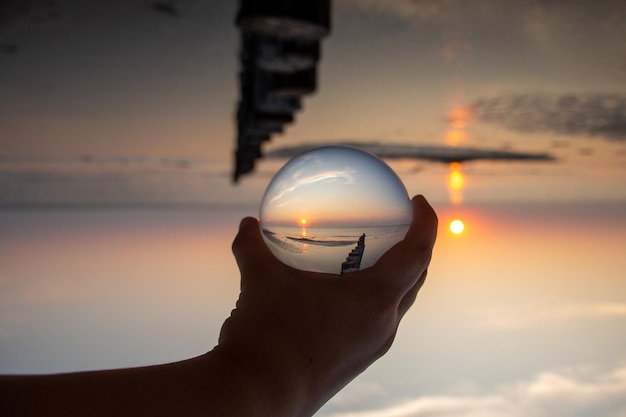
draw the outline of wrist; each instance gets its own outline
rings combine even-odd
[[[300,329],[287,321],[280,314],[253,314],[245,309],[236,309],[224,324],[220,334],[219,345],[214,351],[242,372],[239,377],[263,385],[264,393],[256,391],[254,386],[248,387],[266,400],[265,409],[274,410],[268,415],[277,416],[303,417],[313,415],[318,409],[355,376],[364,370],[371,361],[359,359],[359,350],[345,350],[329,349],[326,339],[320,334],[318,338],[308,339],[302,338]],[[252,414],[260,416],[265,414]]]
[[[210,388],[219,394],[217,407],[211,407],[215,415],[234,416],[276,417],[287,416],[291,417],[313,415],[305,412],[307,402],[305,391],[300,378],[293,379],[290,375],[294,372],[285,369],[290,365],[284,364],[280,366],[248,349],[232,344],[222,343],[204,356],[204,361],[209,364],[209,375],[215,386]]]

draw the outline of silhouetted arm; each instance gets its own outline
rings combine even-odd
[[[296,270],[279,262],[265,245],[256,219],[245,218],[232,248],[241,272],[241,291],[236,307],[223,325],[217,347],[205,355],[184,361],[149,367],[40,376],[0,376],[0,414],[8,416],[221,416],[298,417],[310,416],[338,391],[388,350],[392,343],[400,320],[412,304],[425,278],[436,235],[437,223],[436,215],[422,196],[413,198],[414,219],[406,237],[387,252],[373,267],[340,276]]]

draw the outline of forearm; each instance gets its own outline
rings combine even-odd
[[[0,379],[1,407],[8,408],[7,416],[99,416],[166,415],[167,411],[181,415],[190,407],[198,408],[201,404],[197,402],[189,404],[188,400],[192,397],[193,381],[199,379],[190,363],[197,361],[193,360],[158,366],[102,371],[47,375],[6,376]]]
[[[217,349],[202,356],[181,362],[155,366],[115,370],[49,375],[0,376],[0,415],[11,417],[26,416],[30,417],[43,416],[99,416],[134,417],[143,415],[160,416],[289,416],[285,407],[289,401],[262,369],[240,355],[223,349]]]

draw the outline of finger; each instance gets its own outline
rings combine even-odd
[[[382,288],[386,288],[402,297],[411,289],[420,278],[424,270],[428,267],[436,237],[438,220],[434,211],[423,196],[417,196],[412,199],[413,211],[413,220],[405,238],[394,246],[382,256],[372,269],[383,273],[373,274],[379,276],[384,282],[380,283]]]
[[[418,244],[430,247],[434,245],[436,239],[438,223],[437,215],[434,210],[422,195],[418,195],[412,198],[413,215],[413,219],[404,241],[411,240]]]
[[[405,294],[400,303],[398,307],[398,316],[400,320],[406,313],[413,304],[414,303],[418,293],[425,281],[427,274],[427,270],[425,270],[420,277],[413,287]]]

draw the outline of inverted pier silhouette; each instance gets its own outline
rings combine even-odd
[[[341,274],[352,272],[359,271],[362,258],[364,253],[365,247],[365,233],[360,236],[360,237],[355,248],[353,249],[347,257],[345,262],[342,263],[341,270]]]

